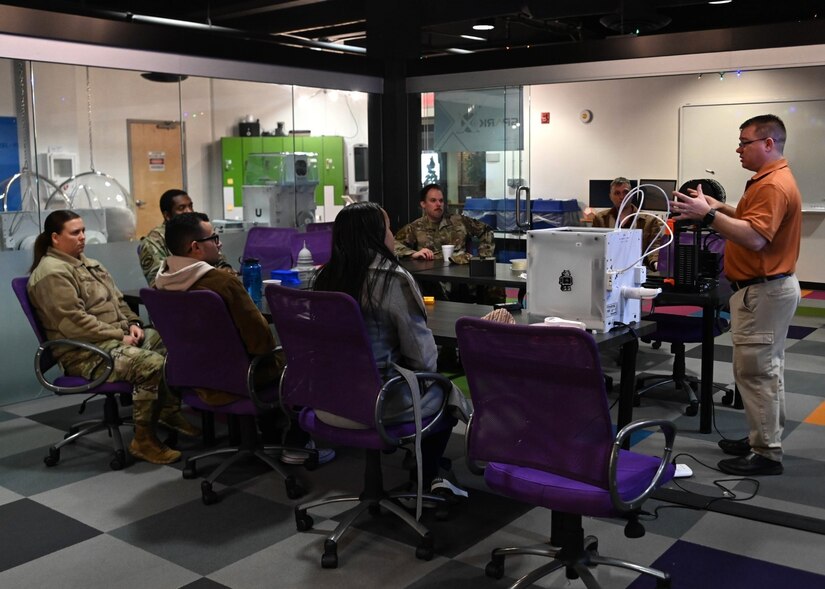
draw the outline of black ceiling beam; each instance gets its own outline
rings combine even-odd
[[[231,35],[202,30],[74,15],[0,5],[0,33],[58,40],[94,45],[243,61],[262,64],[301,67],[315,70],[381,76],[381,62],[367,57],[316,51],[277,44],[265,38],[254,38],[248,35]]]
[[[641,36],[617,36],[603,39],[533,46],[529,48],[513,48],[507,51],[481,51],[471,54],[433,56],[425,59],[413,60],[408,64],[408,75],[412,77],[468,72],[627,59],[747,50],[821,44],[825,38],[825,21],[820,20],[705,31]]]
[[[295,6],[252,16],[240,16],[236,17],[231,14],[217,18],[215,22],[225,26],[250,30],[263,31],[274,34],[287,32],[308,30],[339,26],[344,23],[365,21],[365,0],[327,0],[320,4]]]

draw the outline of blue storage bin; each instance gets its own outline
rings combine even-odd
[[[539,229],[563,227],[571,227],[580,226],[581,212],[577,199],[558,200],[552,199],[537,199],[531,201],[531,207],[533,226],[534,229]]]
[[[496,201],[497,207],[497,228],[501,231],[516,231],[518,228],[516,224],[515,213],[515,199],[501,199]]]
[[[468,217],[481,221],[488,225],[493,229],[497,229],[497,215],[496,213],[497,201],[485,198],[467,198],[464,204],[463,214]]]

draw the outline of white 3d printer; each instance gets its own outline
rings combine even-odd
[[[564,227],[559,228],[527,231],[527,308],[531,315],[554,317],[583,322],[589,330],[608,331],[618,323],[628,324],[639,321],[641,313],[640,294],[640,288],[646,277],[646,270],[641,259],[642,235],[640,229],[624,229]]]

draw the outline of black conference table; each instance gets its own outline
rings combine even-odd
[[[441,260],[421,260],[403,259],[400,264],[418,280],[427,281],[449,282],[456,283],[522,288],[526,287],[526,279],[521,276],[524,272],[513,272],[509,263],[496,263],[495,276],[486,276],[470,275],[470,264],[457,264],[445,262]]]
[[[642,321],[629,327],[618,327],[608,332],[591,332],[599,350],[619,349],[621,354],[621,371],[617,423],[619,429],[631,422],[636,385],[636,360],[639,336],[651,335],[655,330],[655,322]],[[446,301],[436,301],[434,305],[427,305],[428,325],[438,343],[456,343],[455,323],[461,317],[481,317],[493,310],[493,306]],[[532,317],[525,311],[512,315],[518,324],[526,324],[542,322],[544,317]]]

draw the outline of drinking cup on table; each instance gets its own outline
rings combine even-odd
[[[442,248],[442,255],[445,262],[449,262],[450,257],[453,253],[455,246],[453,245],[443,245]]]

